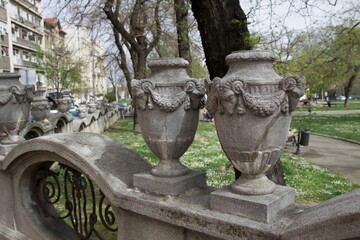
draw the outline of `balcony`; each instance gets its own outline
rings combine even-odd
[[[17,43],[23,45],[27,47],[35,50],[36,46],[37,46],[36,43],[26,40],[22,38],[16,38],[16,40],[14,40],[14,43]]]

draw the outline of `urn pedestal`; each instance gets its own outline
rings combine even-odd
[[[155,193],[166,195],[177,195],[189,189],[205,186],[205,174],[191,171],[185,166],[179,160],[191,144],[195,135],[199,118],[199,109],[204,101],[203,98],[205,91],[204,83],[197,79],[193,79],[188,76],[186,70],[188,62],[181,58],[170,58],[151,61],[148,65],[151,70],[151,74],[148,79],[134,80],[131,82],[135,105],[142,134],[145,141],[149,147],[161,161],[148,173],[134,174],[134,186]]]
[[[225,57],[230,69],[222,79],[218,78],[207,82],[207,86],[209,98],[207,105],[208,111],[214,114],[216,130],[222,147],[226,155],[234,167],[242,173],[241,177],[228,187],[214,192],[211,197],[210,208],[221,210],[253,218],[257,214],[250,213],[261,209],[265,212],[257,216],[265,216],[260,221],[269,221],[277,211],[291,204],[295,194],[293,189],[276,185],[263,174],[276,163],[285,144],[291,120],[291,113],[295,108],[304,90],[305,79],[297,77],[279,77],[272,68],[273,55],[269,52],[263,51],[238,51]],[[241,207],[236,207],[237,203],[244,206],[245,201],[245,208],[251,211],[243,211]],[[268,204],[276,206],[276,210],[270,209]],[[268,203],[263,203],[261,199],[269,199]]]

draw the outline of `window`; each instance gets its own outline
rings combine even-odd
[[[35,42],[35,36],[33,32],[28,32],[28,37],[31,42]]]
[[[18,10],[16,6],[15,4],[14,6],[14,4],[10,2],[9,5],[10,3],[9,11],[10,9],[10,16],[14,18],[17,18],[18,16]]]
[[[2,37],[6,35],[7,33],[5,28],[0,27],[0,37]]]
[[[13,54],[14,58],[19,59],[20,59],[20,53],[19,49],[13,49]]]
[[[5,0],[0,0],[0,5],[1,7],[5,7]]]
[[[35,16],[34,24],[38,27],[42,26],[41,25],[41,19],[36,17]]]
[[[21,33],[21,38],[25,40],[28,40],[28,35],[26,34],[28,34],[26,30],[22,30]]]
[[[1,55],[4,56],[9,56],[9,50],[7,46],[1,46]]]
[[[37,40],[38,39],[37,43],[40,45],[42,44],[42,37],[41,36],[38,36]]]
[[[28,16],[28,18],[29,22],[33,23],[34,21],[34,16],[33,15],[29,13]]]
[[[22,23],[25,19],[26,21],[28,17],[26,16],[28,15],[26,11],[23,9],[19,9],[19,19]]]
[[[0,35],[5,35],[7,32],[7,25],[4,23],[0,21]]]
[[[23,60],[28,61],[30,60],[29,55],[29,53],[25,51],[23,51]]]
[[[35,62],[33,63],[37,62],[37,59],[35,55],[33,53],[31,56],[31,62]]]

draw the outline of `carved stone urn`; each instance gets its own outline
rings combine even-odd
[[[29,121],[30,108],[30,104],[33,99],[34,85],[28,85],[24,86],[19,82],[20,75],[12,73],[1,73],[0,76],[0,133],[6,137],[1,140],[1,144],[15,144],[25,139],[17,134],[18,132],[24,128]]]
[[[89,103],[88,106],[88,113],[91,114],[95,112],[97,108],[96,109],[97,105],[96,103]]]
[[[253,195],[260,195],[273,193],[276,185],[263,174],[276,163],[285,144],[291,120],[291,113],[296,107],[299,99],[304,93],[305,79],[298,77],[279,77],[272,68],[274,57],[272,53],[265,51],[239,51],[229,55],[225,58],[229,68],[227,73],[222,79],[216,78],[212,81],[207,81],[206,85],[209,97],[207,104],[208,111],[214,114],[217,133],[222,147],[226,155],[236,169],[242,173],[241,177],[231,185],[231,191],[236,194]]]
[[[70,109],[72,101],[71,100],[70,96],[66,95],[63,95],[63,97],[57,100],[57,109],[62,113],[67,113]]]
[[[32,103],[31,104],[31,113],[32,117],[35,121],[39,121],[43,122],[47,124],[50,123],[45,119],[48,118],[50,115],[51,105],[47,99],[46,100],[45,95],[46,89],[37,89],[39,90],[35,91],[35,96]]]
[[[102,100],[96,100],[95,104],[96,102],[96,108],[97,110],[101,110],[104,106],[104,101]]]
[[[185,175],[190,170],[178,160],[185,152],[191,144],[194,138],[198,123],[199,113],[199,109],[204,101],[203,98],[205,91],[204,83],[197,79],[190,78],[186,71],[188,65],[187,61],[181,58],[170,58],[168,59],[160,59],[149,62],[148,66],[151,70],[151,74],[148,79],[136,80],[132,80],[131,85],[136,109],[142,134],[147,144],[156,156],[160,158],[160,163],[151,169],[151,174],[155,176],[164,177],[175,177]]]
[[[88,108],[84,105],[80,105],[79,108],[77,108],[78,117],[81,119],[83,119],[87,116],[88,110]]]

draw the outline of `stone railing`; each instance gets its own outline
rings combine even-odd
[[[62,104],[55,122],[48,116],[44,122],[39,113],[37,124],[55,125],[58,133],[23,141],[21,135],[25,128],[19,132],[19,123],[25,124],[25,120],[14,117],[3,123],[3,134],[7,135],[6,143],[18,141],[10,147],[0,146],[0,185],[3,193],[0,199],[0,239],[10,240],[25,239],[107,239],[129,240],[133,239],[162,240],[204,239],[209,240],[228,239],[355,239],[360,236],[360,189],[351,192],[314,206],[303,205],[294,203],[295,192],[293,188],[275,185],[263,175],[277,160],[283,143],[284,127],[288,127],[290,114],[303,90],[304,82],[302,78],[294,77],[281,78],[272,72],[267,61],[273,59],[271,54],[259,52],[232,54],[228,59],[231,74],[207,83],[208,102],[207,107],[215,116],[215,123],[222,146],[231,162],[244,175],[230,185],[217,190],[207,186],[205,173],[194,171],[181,164],[180,158],[193,140],[205,90],[203,81],[187,77],[186,69],[187,62],[182,59],[156,60],[149,65],[153,73],[149,78],[132,82],[134,98],[144,140],[159,159],[157,166],[151,166],[141,157],[127,147],[104,136],[86,131],[99,131],[115,121],[115,106],[107,105],[105,110],[100,110],[100,104],[88,112],[80,108],[78,123],[70,125],[84,132],[73,133],[65,123],[73,119]],[[22,117],[32,98],[30,86],[23,91],[17,85],[14,98],[7,89],[2,90],[5,94],[2,103],[20,105],[19,112]],[[260,59],[261,70],[253,72],[254,66],[248,66],[247,60],[255,62]],[[261,71],[266,72],[267,81],[262,81]],[[233,74],[238,71],[244,71],[241,78]],[[237,69],[247,65],[250,69]],[[237,61],[246,61],[240,65]]]
[[[96,235],[106,236],[98,239],[173,239],[330,239],[350,239],[360,236],[360,189],[311,207],[304,205],[294,204],[281,211],[269,222],[253,220],[238,215],[210,209],[210,199],[213,188],[205,187],[197,189],[190,189],[182,194],[174,196],[144,192],[134,187],[133,176],[150,170],[151,166],[143,159],[128,148],[106,137],[92,133],[67,133],[41,137],[20,143],[4,158],[0,160],[0,179],[2,194],[0,201],[0,239],[90,239],[97,239]],[[101,189],[101,193],[92,189],[95,185]],[[277,207],[270,204],[266,208]]]

